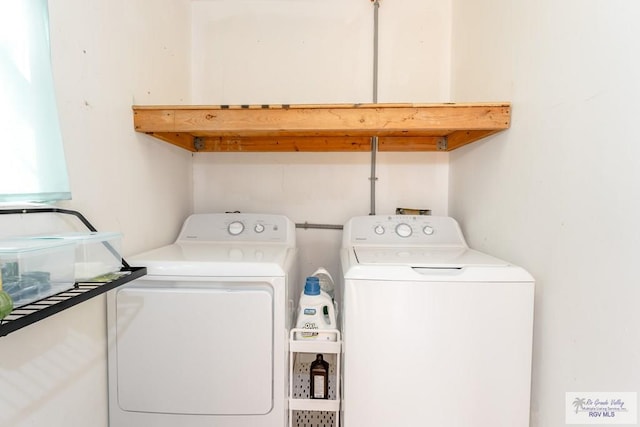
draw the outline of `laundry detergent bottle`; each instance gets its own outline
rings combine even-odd
[[[332,333],[322,333],[322,330],[332,329],[336,329],[336,320],[335,309],[332,298],[326,293],[320,290],[320,285],[319,278],[311,276],[306,279],[304,290],[300,298],[296,328],[309,330],[309,332],[305,331],[296,333],[296,339],[305,340],[315,340],[336,341],[336,334]]]

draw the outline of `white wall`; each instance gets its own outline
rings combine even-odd
[[[372,60],[372,7],[364,1],[323,0],[196,0],[192,2],[193,66],[193,101],[197,104],[273,104],[357,102],[370,101],[372,82],[371,64]]]
[[[431,103],[450,102],[451,28],[451,1],[423,0],[380,0],[379,15],[379,102]]]
[[[368,0],[193,0],[193,102],[197,104],[243,104],[358,103],[372,102],[373,93],[374,29],[373,21],[374,7]],[[379,10],[379,102],[446,102],[449,96],[450,50],[450,1],[395,0],[391,2],[382,1]]]
[[[133,117],[131,106],[135,104],[181,104],[190,102],[189,0],[156,0],[152,6],[145,0],[94,1],[50,0],[52,55],[61,123],[73,196],[70,206],[83,212],[99,229],[120,231],[125,234],[124,253],[131,254],[173,240],[184,217],[191,210],[191,154],[145,135],[133,132]]]
[[[640,95],[638,48],[640,33],[637,23],[640,5],[633,1],[608,2],[579,0],[529,2],[522,0],[454,0],[452,100],[505,100],[513,102],[512,129],[451,154],[450,214],[460,220],[471,245],[525,266],[537,278],[532,399],[532,426],[565,426],[565,391],[640,391],[640,289],[634,269],[640,249],[640,200],[638,160],[640,149],[633,136],[637,126],[636,98]]]
[[[195,0],[192,7],[193,61],[193,100],[195,104],[363,103],[372,102],[373,46],[373,4],[365,0]],[[194,208],[196,212],[234,211],[282,213],[298,223],[344,224],[351,216],[370,214],[370,153],[197,153],[194,158]],[[382,2],[379,11],[379,102],[440,102],[448,100],[450,60],[450,2],[409,0]],[[435,214],[446,215],[448,203],[448,155],[443,153],[379,153],[378,158],[376,213],[394,213],[397,206],[432,209]],[[338,252],[342,233],[330,230],[298,230],[297,242],[300,249],[301,275],[311,274],[318,266],[327,266],[333,275],[338,275]]]
[[[50,0],[49,4],[53,64],[60,117],[73,199],[59,206],[80,210],[99,230],[123,232],[124,256],[152,247],[167,243],[175,238],[181,222],[192,211],[191,154],[133,131],[131,105],[135,103],[189,103],[190,65],[189,0],[183,0]],[[104,297],[99,297],[0,339],[0,426],[107,426],[106,339]]]
[[[368,215],[370,211],[370,153],[272,153],[256,154],[242,153],[208,153],[194,156],[194,204],[196,212],[210,212],[233,211],[286,214],[295,223],[327,224],[342,225],[352,216]],[[447,153],[415,153],[411,155],[400,153],[379,153],[377,167],[376,213],[394,213],[396,207],[412,207],[432,209],[435,214],[445,215],[447,211],[448,162]],[[338,253],[342,235],[341,231],[330,230],[298,229],[297,242],[300,252],[300,269],[302,275],[310,275],[318,266],[326,266],[335,278],[338,273]]]

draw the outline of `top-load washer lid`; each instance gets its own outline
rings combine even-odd
[[[194,214],[187,218],[175,243],[128,258],[129,263],[146,267],[148,276],[235,276],[239,277],[284,276],[295,249],[295,224],[283,215],[258,214],[222,213],[220,214]]]
[[[368,247],[354,247],[353,251],[359,265],[387,265],[406,266],[414,268],[460,268],[474,266],[505,266],[509,263],[483,253],[464,247],[388,247]]]
[[[534,280],[524,269],[492,256],[464,247],[455,248],[451,247],[432,248],[408,247],[355,247],[342,250],[344,255],[342,259],[345,279],[417,282],[528,282]]]

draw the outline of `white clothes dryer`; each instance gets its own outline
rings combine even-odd
[[[343,418],[345,427],[431,426],[446,427],[527,427],[529,423],[534,287],[534,280],[524,269],[469,248],[455,220],[449,217],[377,215],[353,218],[345,225],[341,257],[344,280],[342,284],[343,383]]]
[[[284,216],[252,214],[194,214],[186,220],[175,243],[129,258],[130,264],[147,267],[148,275],[107,293],[108,311],[109,427],[202,427],[206,426],[229,427],[249,426],[262,427],[282,427],[286,424],[288,379],[288,333],[291,327],[294,304],[292,298],[299,296],[292,289],[296,276],[295,225]]]

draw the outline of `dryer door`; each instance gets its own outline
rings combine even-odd
[[[125,411],[180,414],[221,415],[255,415],[271,412],[273,402],[273,288],[267,283],[176,282],[172,281],[163,282],[138,280],[135,285],[119,289],[116,295],[118,404]]]

